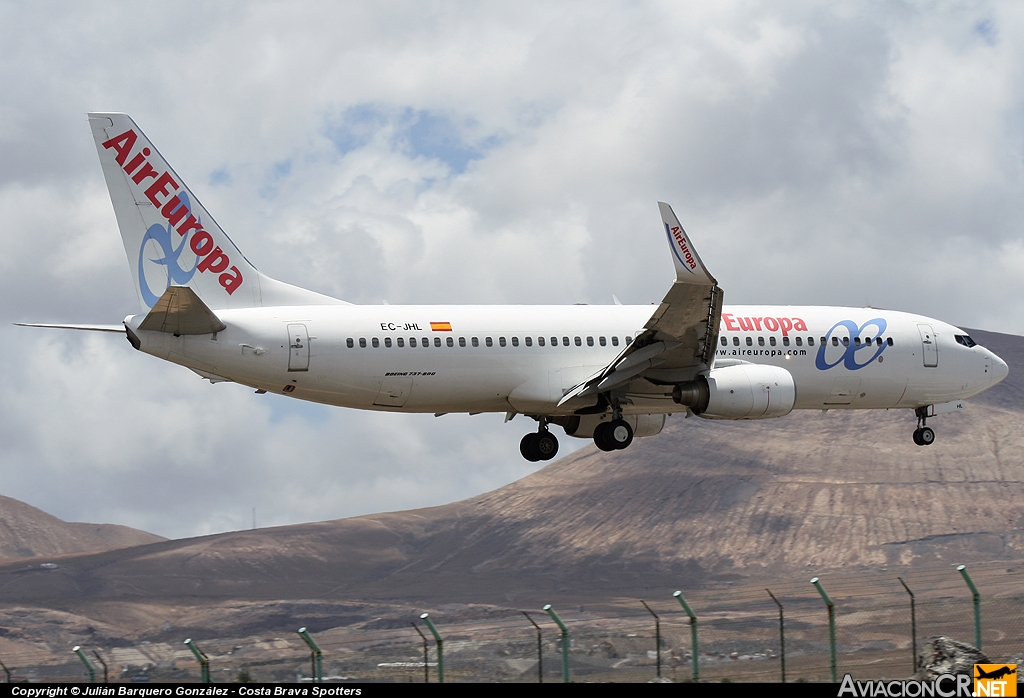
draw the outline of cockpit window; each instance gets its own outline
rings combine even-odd
[[[968,348],[976,346],[976,342],[969,336],[965,335],[955,335],[955,338],[958,343]]]

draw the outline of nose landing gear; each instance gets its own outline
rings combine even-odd
[[[931,445],[935,439],[935,433],[931,428],[926,426],[926,408],[918,408],[916,412],[918,419],[918,425],[913,434],[913,440],[915,444],[922,446]]]
[[[545,421],[541,421],[539,432],[526,434],[521,441],[520,447],[521,453],[525,459],[531,462],[546,461],[554,458],[558,450],[558,442],[555,436],[549,432]]]

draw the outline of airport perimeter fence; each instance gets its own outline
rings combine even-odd
[[[553,609],[568,632],[568,652],[563,652],[561,633],[554,616],[539,608],[524,610],[454,604],[430,610],[429,619],[443,642],[440,662],[436,637],[418,613],[320,630],[304,638],[294,631],[256,637],[219,637],[214,629],[189,647],[182,643],[144,642],[128,647],[81,647],[93,666],[97,681],[104,681],[99,659],[107,663],[108,681],[202,681],[200,657],[208,657],[209,680],[220,683],[247,678],[256,681],[311,681],[318,669],[314,648],[320,651],[323,682],[360,681],[436,682],[442,669],[445,682],[538,682],[538,648],[544,683],[563,681],[563,659],[567,659],[570,681],[639,682],[661,677],[678,682],[694,680],[693,644],[694,624],[678,597],[668,592],[642,599],[615,599],[589,611],[584,597],[572,604],[563,593]],[[979,592],[980,626],[969,581],[953,568],[903,576],[906,586],[885,569],[855,574],[821,576],[820,583],[834,607],[835,666],[839,679],[848,672],[858,679],[905,678],[913,674],[915,657],[930,636],[943,635],[974,645],[980,628],[982,649],[993,661],[1009,661],[1024,651],[1024,571],[996,563],[970,567],[970,581]],[[801,583],[789,578],[770,587],[722,583],[680,594],[695,616],[699,681],[779,682],[813,681],[831,681],[832,652],[828,609],[824,598],[805,577]],[[8,641],[0,660],[17,681],[88,681],[86,666],[67,649],[50,647],[52,660],[41,663],[42,649],[26,652]],[[780,634],[779,603],[782,607],[784,639]]]

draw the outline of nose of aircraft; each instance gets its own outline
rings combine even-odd
[[[990,386],[993,386],[1005,379],[1009,371],[1007,364],[1000,358],[994,354],[992,354],[991,368],[990,369],[991,379]]]

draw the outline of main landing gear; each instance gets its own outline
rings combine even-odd
[[[520,444],[521,453],[525,459],[531,462],[546,461],[554,458],[558,450],[558,442],[555,436],[549,432],[545,421],[541,421],[538,432],[525,435]]]
[[[603,422],[594,429],[594,441],[596,446],[603,451],[621,450],[627,448],[633,440],[633,428],[624,420],[619,418],[609,422]]]
[[[931,428],[926,426],[926,408],[919,408],[916,412],[918,419],[918,425],[913,434],[913,440],[915,444],[922,446],[931,445],[935,439],[935,433]]]

